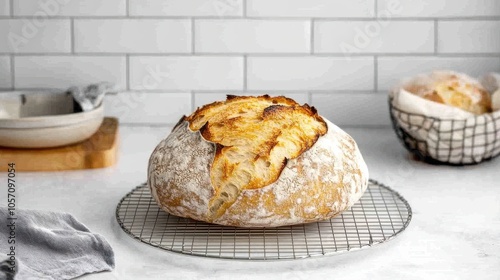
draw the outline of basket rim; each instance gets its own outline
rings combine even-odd
[[[475,115],[468,118],[463,119],[443,118],[434,117],[422,114],[408,112],[404,110],[393,104],[394,97],[390,95],[388,97],[389,109],[392,110],[396,110],[404,113],[410,115],[422,117],[435,120],[442,121],[465,121],[469,119],[475,119],[486,116],[486,115],[490,116],[490,118],[486,118],[486,121],[494,121],[497,119],[495,118],[500,118],[500,110],[499,110],[492,112],[479,115]]]

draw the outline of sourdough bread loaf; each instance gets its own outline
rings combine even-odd
[[[451,72],[436,71],[424,79],[418,79],[406,86],[404,90],[431,101],[455,107],[474,114],[478,115],[491,112],[492,108],[490,93],[476,80],[464,74]]]
[[[160,207],[171,214],[217,224],[242,227],[272,227],[312,222],[330,218],[342,212],[359,200],[368,185],[368,170],[355,142],[348,134],[318,114],[314,108],[307,105],[302,106],[289,98],[264,96],[256,97],[241,97],[229,96],[226,101],[213,103],[200,108],[190,116],[182,118],[168,137],[159,144],[151,155],[148,172],[148,184],[154,198]]]

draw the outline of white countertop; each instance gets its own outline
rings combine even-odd
[[[158,142],[169,133],[170,127],[140,127],[122,126],[120,130],[121,138],[119,163],[112,168],[95,170],[43,173],[17,173],[18,208],[27,208],[69,212],[95,232],[102,234],[115,250],[116,266],[114,271],[84,276],[83,279],[262,279],[284,279],[288,280],[321,279],[500,279],[500,158],[474,166],[462,167],[434,166],[410,160],[406,151],[397,141],[395,134],[388,128],[356,128],[346,129],[357,141],[370,170],[370,177],[395,189],[407,199],[412,207],[414,216],[407,230],[391,241],[373,248],[326,257],[318,257],[304,260],[257,262],[209,259],[164,251],[136,241],[123,232],[115,220],[115,209],[119,200],[134,187],[146,180],[146,166],[149,155]],[[5,205],[6,190],[0,193],[0,205]],[[0,180],[4,181],[6,174],[2,171]]]

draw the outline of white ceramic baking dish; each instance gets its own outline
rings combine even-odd
[[[85,112],[74,113],[74,108],[77,106],[71,94],[64,92],[55,93],[41,92],[5,92],[0,94],[0,146],[16,148],[45,148],[62,146],[80,142],[88,138],[96,132],[102,123],[104,116],[104,109],[102,104],[93,110]]]

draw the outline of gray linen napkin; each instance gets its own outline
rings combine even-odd
[[[89,273],[112,270],[114,266],[114,253],[108,242],[100,235],[89,231],[87,227],[75,219],[71,214],[63,213],[16,209],[15,214],[16,220],[9,220],[10,216],[7,207],[0,207],[0,251],[2,255],[0,261],[12,254],[10,246],[15,246],[16,271],[15,280],[32,279],[71,279]],[[8,269],[9,264],[7,258],[0,266],[0,279],[14,279]],[[15,244],[9,242],[12,232],[11,222],[15,222]]]

